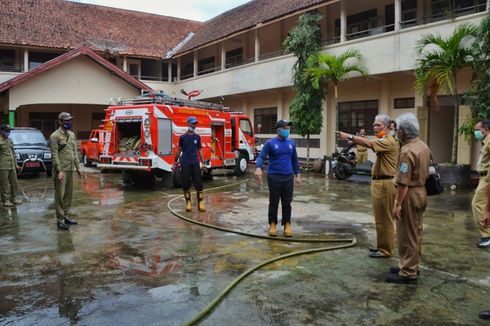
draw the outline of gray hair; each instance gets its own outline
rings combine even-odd
[[[416,117],[413,113],[407,113],[398,117],[396,120],[398,127],[399,130],[402,130],[407,139],[411,139],[415,138],[419,136],[420,128],[419,123]]]
[[[380,115],[376,115],[375,120],[375,121],[379,121],[383,123],[386,126],[384,127],[389,127],[391,119],[388,115],[382,114],[378,114]]]

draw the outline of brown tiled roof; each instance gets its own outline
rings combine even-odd
[[[198,30],[203,23],[189,20],[125,10],[58,0],[1,0],[0,11],[0,44],[9,44],[71,49],[77,48],[85,44],[96,50],[112,52],[129,55],[137,55],[151,57],[163,57],[170,50],[183,40],[188,33]]]
[[[253,0],[219,15],[206,22],[204,26],[199,29],[194,36],[178,53],[182,53],[198,47],[202,45],[252,27],[259,23],[264,23],[298,11],[306,9],[322,3],[332,2],[334,0]]]
[[[29,79],[75,58],[83,55],[110,71],[137,89],[142,90],[152,90],[148,86],[105,59],[92,50],[88,46],[84,46],[77,49],[72,50],[42,64],[33,69],[5,82],[0,84],[0,93],[1,93],[15,86],[20,84]]]

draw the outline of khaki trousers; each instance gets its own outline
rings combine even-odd
[[[473,215],[475,222],[478,227],[480,234],[482,238],[490,237],[490,228],[486,228],[482,226],[481,219],[483,218],[483,214],[486,206],[487,198],[487,192],[488,182],[485,177],[481,177],[477,188],[473,197],[472,204],[472,209]]]
[[[371,185],[371,200],[374,213],[376,227],[377,241],[377,248],[383,255],[392,256],[394,249],[394,245],[395,233],[393,217],[393,210],[396,191],[395,182],[391,179],[384,180],[372,180]]]
[[[367,161],[368,157],[367,153],[367,149],[366,151],[361,151],[356,153],[357,164],[362,164]]]
[[[15,169],[11,169],[9,170],[0,170],[0,194],[2,203],[5,203],[9,199],[12,201],[16,199],[17,191],[17,174]]]
[[[58,173],[53,173],[53,177],[55,190],[55,207],[57,220],[60,222],[64,222],[64,217],[69,214],[72,202],[73,192],[73,176],[74,172],[70,171],[64,171],[64,178],[61,182],[58,178]]]
[[[400,264],[400,271],[399,275],[410,278],[416,278],[419,267],[422,244],[423,222],[422,217],[427,205],[427,197],[425,187],[409,188],[406,196],[402,204],[401,221],[396,220],[398,249]]]

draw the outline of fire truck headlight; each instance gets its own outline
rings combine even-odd
[[[149,130],[145,130],[144,134],[145,138],[148,138],[150,134],[149,135]]]

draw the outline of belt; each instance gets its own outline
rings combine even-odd
[[[382,180],[389,179],[393,179],[393,176],[372,176],[372,180]]]
[[[479,176],[486,176],[488,173],[488,171],[482,171],[484,172],[479,172]]]
[[[357,149],[357,152],[365,152],[368,150],[364,149]]]

